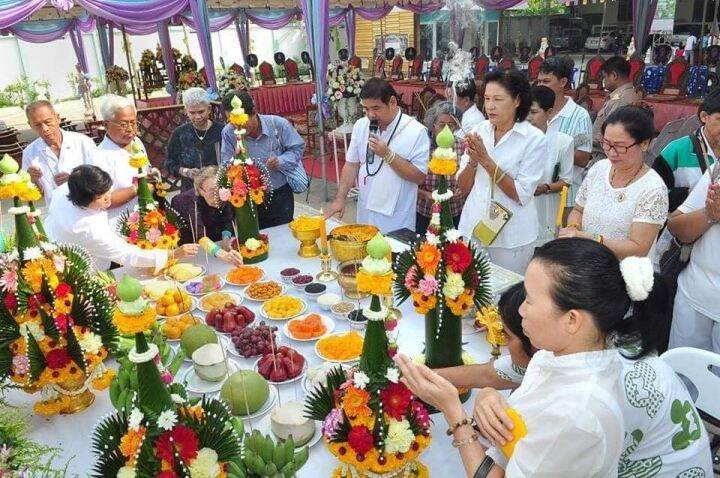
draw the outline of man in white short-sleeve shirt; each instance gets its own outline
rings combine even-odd
[[[462,111],[461,123],[455,134],[457,138],[464,138],[465,134],[470,132],[474,127],[484,121],[485,117],[476,104],[477,90],[476,85],[473,79],[466,79],[461,81],[456,82],[451,86],[446,89],[446,97]]]
[[[716,177],[720,171],[717,164],[705,172],[684,202],[671,216],[668,222],[668,229],[679,240],[685,243],[694,243],[689,263],[679,276],[677,293],[675,299],[669,348],[685,346],[700,348],[720,353],[720,272],[720,194],[720,185],[717,180],[711,187],[710,170]]]
[[[548,139],[552,140],[554,133],[558,131],[572,136],[574,141],[574,153],[573,182],[570,186],[566,207],[573,208],[575,196],[584,178],[585,169],[590,161],[592,146],[592,122],[587,110],[573,101],[570,97],[565,96],[565,89],[572,72],[569,66],[562,57],[551,57],[541,65],[538,77],[538,85],[546,86],[553,90],[556,96],[555,103],[553,107],[553,114],[548,124],[547,133]]]
[[[93,140],[84,135],[70,131],[63,131],[60,127],[60,117],[51,103],[45,100],[39,100],[27,106],[26,111],[27,120],[33,131],[40,136],[27,146],[23,152],[22,159],[22,169],[28,171],[34,184],[40,189],[48,207],[54,190],[65,183],[74,167],[84,164],[94,164],[96,155],[96,148]]]
[[[367,115],[355,123],[340,180],[336,198],[325,211],[326,218],[335,215],[343,217],[347,195],[357,179],[359,192],[357,210],[357,222],[375,225],[383,234],[404,228],[415,230],[418,185],[424,182],[428,164],[430,143],[427,129],[412,117],[402,113],[398,105],[396,92],[389,83],[382,79],[374,78],[367,81],[360,94],[361,103]],[[378,134],[369,134],[370,120],[377,120]]]

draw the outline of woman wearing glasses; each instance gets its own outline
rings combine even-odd
[[[111,176],[112,183],[111,204],[107,211],[108,217],[111,221],[117,217],[126,209],[132,210],[137,204],[137,186],[135,178],[138,173],[137,169],[130,166],[129,162],[131,145],[134,141],[141,145],[140,140],[136,137],[137,125],[136,109],[132,101],[124,97],[109,95],[101,105],[100,110],[102,118],[105,122],[106,134],[103,140],[98,146],[97,165]]]
[[[644,109],[634,106],[625,106],[612,113],[602,126],[602,146],[607,158],[596,163],[589,171],[577,195],[574,208],[569,216],[567,226],[560,231],[559,238],[580,237],[593,239],[606,245],[620,259],[630,256],[648,256],[654,244],[660,229],[667,219],[668,203],[667,188],[659,175],[644,163],[644,153],[648,148],[654,132],[652,118]]]

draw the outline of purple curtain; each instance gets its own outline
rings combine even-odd
[[[96,23],[97,25],[97,31],[99,39],[99,44],[101,53],[101,57],[105,70],[114,64],[114,42],[113,25],[105,20],[103,19],[98,19]]]
[[[632,4],[633,22],[633,31],[636,50],[641,56],[644,52],[648,45],[648,38],[654,16],[656,11],[658,0],[633,0]]]
[[[273,30],[282,28],[288,24],[297,17],[299,13],[297,9],[272,10],[260,9],[246,9],[245,12],[249,20],[263,28]]]
[[[12,0],[2,2],[0,10],[0,29],[8,28],[24,20],[45,5],[46,0]]]
[[[157,23],[139,23],[132,25],[126,25],[125,30],[128,35],[135,35],[139,36],[155,34],[157,31]],[[119,24],[115,25],[120,31],[121,27]]]
[[[164,62],[168,80],[167,90],[175,104],[177,89],[177,81],[176,74],[172,52],[172,46],[168,27],[170,21],[166,20],[157,24],[158,33]]]
[[[75,1],[93,15],[110,20],[119,25],[125,25],[129,33],[131,26],[140,26],[144,32],[150,23],[155,32],[157,22],[164,20],[181,13],[188,7],[189,0],[135,0],[130,2],[114,0],[77,0]]]
[[[441,9],[443,7],[443,3],[434,3],[430,2],[424,5],[423,5],[421,1],[418,5],[414,5],[411,3],[406,3],[399,5],[397,5],[399,8],[407,10],[417,14],[428,13]]]
[[[391,11],[393,7],[391,6],[383,6],[385,7],[367,8],[355,8],[356,13],[361,16],[364,20],[374,21],[378,20],[388,15]]]
[[[318,102],[318,117],[320,133],[323,134],[323,115],[326,109],[324,106],[324,98],[326,101],[326,75],[329,59],[329,0],[301,0],[301,6],[307,34],[308,44],[312,58],[315,74],[316,97]]]
[[[355,55],[355,44],[356,22],[355,11],[353,7],[347,8],[345,19],[346,25],[346,29],[347,41],[349,53],[351,57]]]
[[[500,10],[512,7],[517,5],[521,3],[526,0],[475,0],[476,4],[484,8],[492,10]],[[592,3],[597,3],[596,1]]]
[[[68,32],[76,56],[82,72],[86,74],[89,72],[82,34],[80,29],[77,25]]]
[[[329,20],[329,25],[332,27],[338,26],[345,21],[346,14],[347,10],[345,9],[333,9],[330,15]]]
[[[217,84],[215,75],[213,54],[210,33],[210,29],[207,6],[205,0],[190,0],[190,4],[192,15],[195,20],[194,27],[196,31],[201,51],[205,71],[208,81],[210,89],[217,92]]]
[[[249,53],[249,23],[248,18],[243,9],[241,10],[236,17],[235,22],[236,31],[241,49],[244,68],[247,76],[249,77],[250,67],[247,63],[246,59]]]
[[[227,10],[229,11],[210,12],[209,20],[210,32],[216,32],[222,30],[233,24],[237,16],[237,12],[234,10]],[[179,16],[180,21],[187,26],[195,28],[194,17],[188,11]]]

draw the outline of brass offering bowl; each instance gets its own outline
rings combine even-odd
[[[360,268],[362,260],[348,260],[350,261],[341,262],[338,266],[338,281],[346,297],[353,300],[359,300],[368,297],[368,294],[358,292],[357,277],[357,272]]]
[[[336,226],[328,235],[330,250],[333,258],[339,262],[343,262],[356,260],[360,261],[367,256],[366,245],[379,230],[375,226],[358,224]],[[363,231],[363,234],[352,234],[353,231]],[[361,235],[364,236],[362,240],[356,238]]]
[[[320,256],[320,250],[316,243],[316,242],[320,235],[320,231],[319,227],[311,229],[298,230],[294,225],[294,221],[288,224],[290,229],[295,238],[300,241],[300,247],[297,254],[301,257],[308,258]]]

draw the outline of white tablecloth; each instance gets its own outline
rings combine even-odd
[[[68,470],[68,476],[87,476],[95,463],[91,448],[91,438],[95,423],[104,415],[114,412],[107,391],[96,394],[95,404],[79,414],[46,418],[33,414],[30,420],[31,437],[44,444],[60,448],[64,459],[71,459]],[[279,271],[287,267],[296,267],[305,272],[314,274],[320,271],[320,258],[302,258],[297,255],[298,241],[293,238],[287,226],[279,226],[267,230],[271,244],[269,259],[259,264],[266,272],[266,277],[280,280]],[[463,476],[464,472],[459,455],[450,445],[450,441],[444,433],[447,425],[441,415],[435,415],[432,430],[434,441],[421,457],[434,475],[442,472],[445,476]],[[398,342],[401,352],[410,357],[422,352],[424,340],[424,324],[423,317],[415,313],[409,300],[400,306],[403,316],[399,324]],[[298,477],[327,477],[338,462],[326,449],[321,441],[310,449],[310,461],[298,472]],[[463,336],[465,348],[479,363],[490,360],[490,350],[483,333]],[[294,348],[303,354],[311,367],[322,362],[314,351],[314,342],[299,342],[290,340],[282,332],[282,322],[277,322],[279,341]],[[304,393],[299,381],[280,386],[280,401],[303,400]],[[32,405],[40,395],[29,395],[14,390],[9,396],[10,402],[24,408],[27,412],[32,414]],[[518,276],[499,269],[494,277],[493,286],[503,289]],[[230,267],[210,257],[208,263],[210,271],[224,274]],[[335,332],[352,330],[347,321],[336,320]],[[239,359],[233,357],[243,368],[251,368],[257,358]],[[262,320],[259,314],[259,303],[245,300],[245,304],[257,314],[256,321]],[[309,306],[308,312],[321,312],[316,303],[305,296]],[[341,293],[338,282],[328,284],[328,292]],[[246,421],[246,429],[250,429],[259,422],[260,418]],[[205,266],[206,256],[202,252],[195,262]],[[467,410],[472,411],[473,397],[464,404]],[[289,291],[298,296],[304,296],[302,292],[293,289],[290,285]],[[226,290],[240,292],[238,288],[227,286]],[[119,280],[122,273],[122,269],[114,271]],[[328,224],[328,229],[332,228],[335,224]]]

